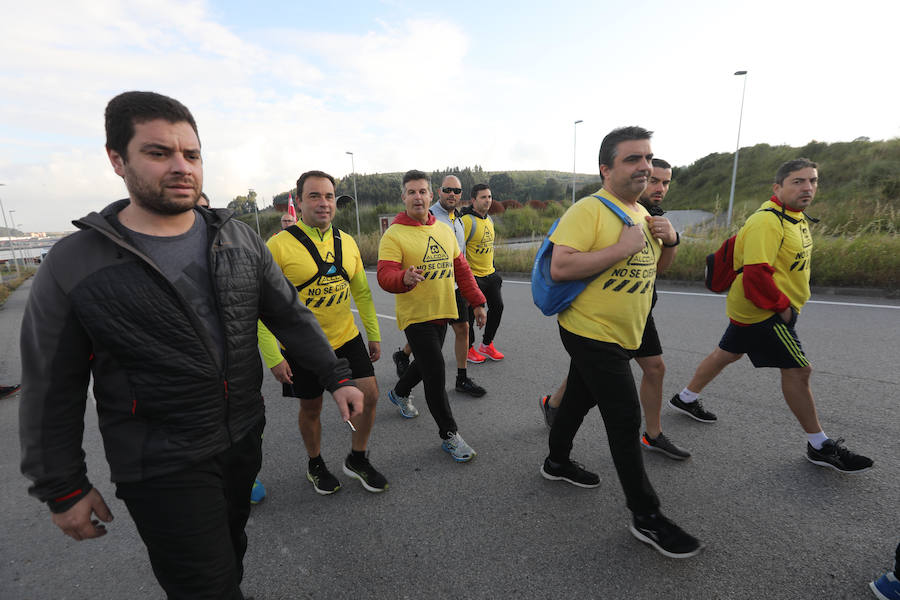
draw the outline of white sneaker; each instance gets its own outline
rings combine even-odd
[[[468,445],[459,433],[453,433],[450,438],[443,440],[442,445],[442,449],[447,452],[458,462],[467,462],[473,459],[477,454],[473,448]]]
[[[399,408],[400,413],[403,417],[408,419],[417,417],[420,413],[411,402],[411,396],[405,397],[396,395],[392,389],[388,394],[391,402]]]

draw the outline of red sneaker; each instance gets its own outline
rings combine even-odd
[[[487,346],[482,343],[479,348],[478,352],[483,355],[496,361],[502,360],[505,355],[495,349],[493,342]]]
[[[469,347],[467,354],[467,361],[476,364],[480,364],[486,361],[486,357],[479,353],[473,347]]]

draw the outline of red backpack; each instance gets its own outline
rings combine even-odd
[[[737,275],[742,269],[735,271],[733,267],[734,263],[734,250],[736,235],[734,235],[724,241],[718,250],[706,256],[705,279],[705,285],[708,290],[718,293],[727,291],[730,287]]]

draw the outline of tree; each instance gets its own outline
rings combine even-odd
[[[488,184],[491,190],[492,196],[495,201],[500,200],[512,199],[516,192],[516,185],[509,173],[503,172],[491,176]]]
[[[540,194],[540,199],[546,201],[557,200],[562,198],[565,189],[561,183],[556,179],[552,177],[547,177]]]
[[[256,192],[251,190],[247,196],[238,196],[227,205],[227,208],[231,209],[238,215],[247,214],[254,211],[255,204],[257,195]]]

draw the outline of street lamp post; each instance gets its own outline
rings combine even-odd
[[[736,178],[740,140],[740,136],[744,99],[744,95],[746,88],[747,70],[739,70],[734,73],[735,76],[743,76],[743,83],[742,96],[740,108],[739,119],[736,148],[735,152],[731,185],[727,216],[727,226],[731,227]]]
[[[15,263],[16,267],[17,276],[21,275],[20,274],[19,257],[15,250],[14,244],[11,244],[13,252],[13,259]],[[12,209],[7,212],[9,212],[10,224],[13,230],[17,230],[17,227],[13,217],[13,213],[17,211],[14,209]],[[24,255],[22,261],[24,265]]]
[[[7,223],[5,210],[2,203],[2,199],[0,199],[0,212],[3,216],[4,228],[7,229],[7,238],[10,250],[10,253],[14,260],[16,266],[17,276],[20,275],[18,263],[15,259],[15,254],[11,236],[11,231]],[[0,186],[4,186],[4,183],[0,183]]]
[[[573,127],[573,164],[572,187],[572,203],[575,203],[576,170],[576,161],[577,153],[576,155],[577,141],[577,125],[583,122],[583,120],[575,120]]]
[[[357,239],[359,239],[361,235],[359,212],[359,200],[357,190],[357,184],[355,167],[354,154],[353,152],[347,151],[345,153],[351,156],[351,167],[353,175],[354,195],[354,200],[356,208],[357,234]]]

